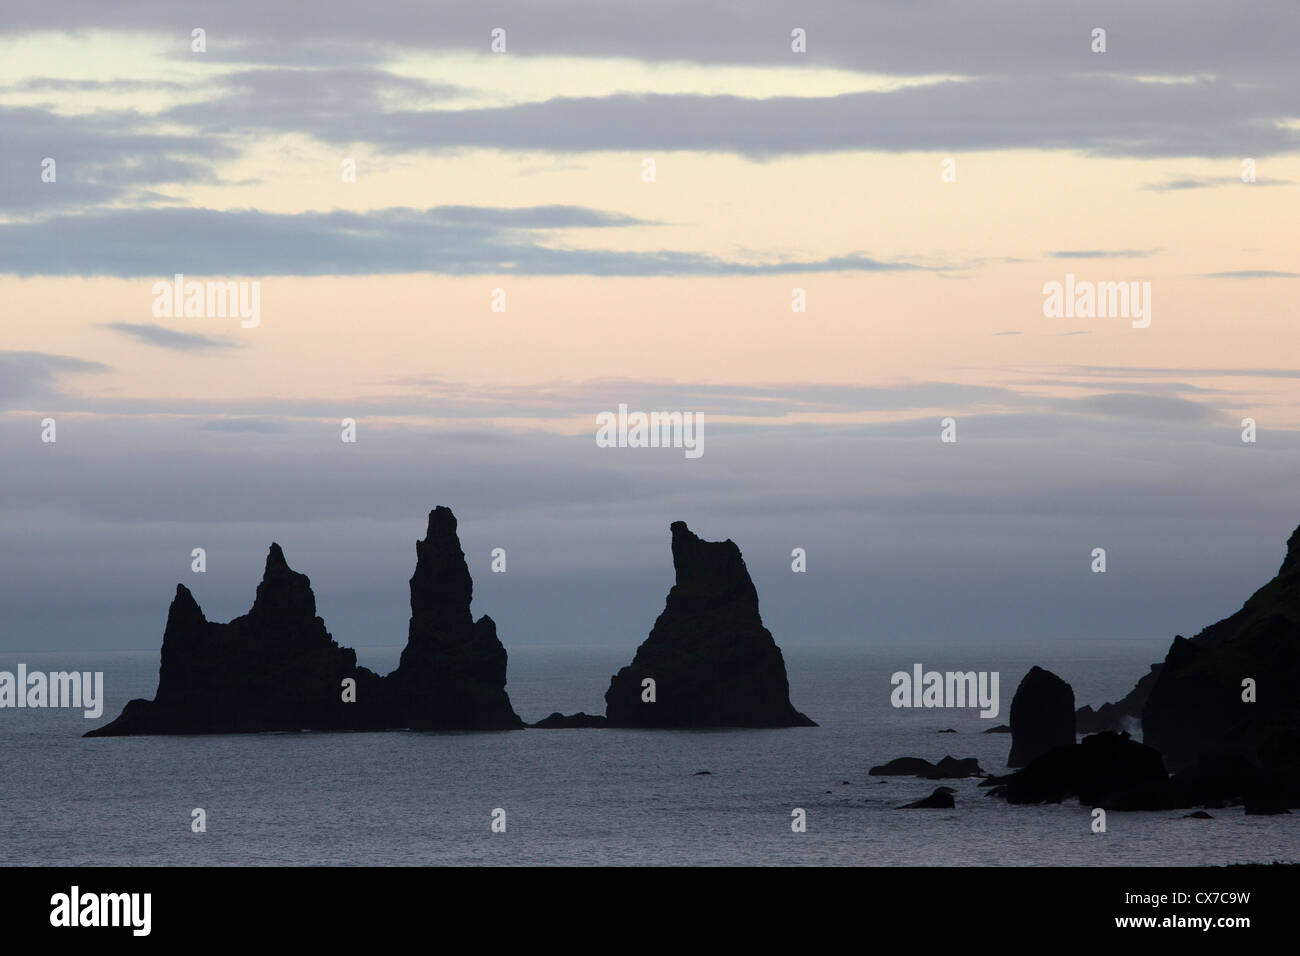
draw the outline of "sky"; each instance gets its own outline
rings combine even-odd
[[[1295,4],[986,2],[590,3],[173,3],[84,1],[6,6],[0,21],[0,649],[157,648],[176,582],[188,585],[212,621],[247,611],[271,540],[314,582],[320,612],[337,640],[358,647],[404,643],[415,545],[435,504],[454,509],[476,586],[474,612],[493,616],[505,645],[599,643],[634,648],[647,634],[672,582],[669,523],[739,543],[758,588],[764,619],[782,647],[953,641],[971,646],[1126,637],[1160,646],[1229,614],[1276,570],[1300,513],[1300,372],[1295,308],[1300,287],[1300,10]],[[704,452],[597,445],[596,416],[623,406],[703,415]],[[257,289],[258,316],[160,314],[157,297],[175,277]],[[1048,314],[1049,285],[1129,284],[1142,315]],[[490,571],[492,549],[506,549],[506,573]],[[807,572],[792,571],[792,549],[805,549]]]

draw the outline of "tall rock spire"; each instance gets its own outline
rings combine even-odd
[[[815,726],[814,722],[791,706],[783,655],[759,615],[757,594],[737,545],[733,541],[707,542],[693,533],[679,520],[670,526],[676,582],[668,594],[665,608],[629,666],[622,668],[612,679],[605,696],[609,723],[618,726],[657,727],[745,726],[750,727]],[[648,702],[644,681],[654,680],[654,702]]]

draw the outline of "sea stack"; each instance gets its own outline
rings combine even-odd
[[[759,612],[757,594],[738,547],[733,541],[707,542],[692,533],[682,520],[671,524],[671,544],[676,580],[648,638],[640,645],[631,664],[615,674],[604,697],[610,726],[671,728],[817,726],[791,705],[784,659],[770,632],[764,627]]]
[[[251,611],[227,624],[209,622],[186,586],[178,585],[168,615],[162,646],[158,689],[154,700],[132,699],[117,719],[85,736],[152,734],[233,733],[309,729],[362,729],[382,726],[387,720],[378,689],[381,678],[356,664],[355,651],[337,645],[316,613],[315,600],[308,577],[289,568],[279,544],[272,544]],[[356,681],[356,703],[343,702],[343,683],[348,677]]]
[[[1021,681],[1012,700],[1009,717],[1012,739],[1008,767],[1021,767],[1056,747],[1075,744],[1075,708],[1073,691],[1069,684],[1049,671],[1034,665]]]
[[[312,730],[372,730],[402,728],[460,730],[494,730],[522,728],[505,692],[507,655],[488,616],[473,622],[470,611],[472,584],[451,511],[441,506],[430,513],[427,536],[417,543],[417,564],[410,582],[412,617],[399,668],[385,678],[357,665],[355,652],[334,642],[319,616],[308,576],[290,569],[280,546],[272,543],[250,613],[224,624],[208,621],[188,588],[179,584],[169,611],[162,646],[158,689],[154,700],[132,699],[117,719],[84,735],[91,737],[142,734],[193,734]]]
[[[394,701],[405,725],[413,729],[472,730],[518,729],[525,726],[512,708],[506,689],[507,652],[496,634],[495,622],[485,615],[474,621],[470,609],[473,585],[457,533],[457,521],[450,509],[439,505],[429,515],[426,537],[416,543],[417,563],[410,581],[411,614],[407,642],[396,671],[388,678]]]

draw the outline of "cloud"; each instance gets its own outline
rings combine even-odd
[[[197,333],[183,332],[158,325],[141,323],[112,322],[103,324],[103,327],[125,334],[145,344],[185,352],[237,348],[236,343]]]
[[[56,397],[56,383],[63,375],[109,371],[109,367],[100,363],[73,357],[32,351],[0,351],[0,405],[11,405],[17,402],[31,399]]]
[[[1203,278],[1224,279],[1255,279],[1278,278],[1300,278],[1300,273],[1283,271],[1267,270],[1236,270],[1211,273],[1199,275]]]
[[[1300,378],[1300,370],[1263,368],[1253,369],[1218,367],[1180,367],[1064,366],[1072,374],[1091,375],[1102,377],[1119,377],[1133,375],[1149,376],[1153,375],[1226,377],[1233,376],[1271,378]]]
[[[177,106],[163,114],[167,120],[218,135],[231,129],[271,135],[293,130],[335,145],[363,142],[387,152],[473,147],[565,153],[598,150],[670,151],[675,150],[725,151],[756,158],[850,150],[989,150],[1023,148],[1076,150],[1111,156],[1259,156],[1290,152],[1300,147],[1300,131],[1283,125],[1295,108],[1288,88],[1252,88],[1212,78],[1188,84],[1144,84],[1111,73],[1024,77],[1002,75],[824,97],[778,96],[759,99],[734,95],[618,93],[583,97],[568,96],[488,108],[394,108],[386,109],[324,108],[287,102],[268,110],[242,92]]]
[[[96,205],[126,198],[137,198],[141,192],[166,184],[216,181],[214,162],[236,155],[239,149],[223,140],[199,134],[163,133],[149,127],[156,121],[132,111],[101,111],[89,115],[61,116],[40,108],[0,106],[0,127],[5,133],[5,148],[0,153],[0,210],[29,215],[65,207]],[[45,157],[54,160],[55,181],[43,182],[42,168]]]
[[[379,274],[660,276],[665,275],[761,275],[855,271],[940,271],[945,267],[878,259],[856,253],[816,260],[742,262],[686,251],[627,252],[612,250],[559,248],[546,244],[546,230],[576,228],[602,229],[639,223],[631,218],[573,206],[547,206],[504,209],[451,206],[428,209],[390,208],[361,213],[342,211],[277,214],[248,210],[223,211],[199,208],[104,209],[79,215],[57,215],[35,222],[0,222],[0,270],[17,275],[108,275],[126,277],[186,275],[360,275]]]
[[[1089,249],[1085,250],[1072,250],[1052,251],[1045,254],[1050,258],[1082,259],[1121,258],[1138,258],[1147,257],[1160,251],[1159,249],[1145,250],[1139,250],[1119,249],[1115,250],[1099,249]]]
[[[1224,181],[1193,177],[1184,177],[1159,183],[1148,183],[1143,186],[1143,190],[1162,192],[1207,188],[1224,184]]]
[[[1188,423],[1207,423],[1215,417],[1215,412],[1210,406],[1192,400],[1174,396],[1125,392],[1116,392],[1075,398],[1056,399],[1049,404],[1056,411],[1074,414],[1095,415],[1109,418],[1148,419]]]

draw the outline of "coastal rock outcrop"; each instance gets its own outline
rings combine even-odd
[[[1008,767],[1024,767],[1035,758],[1057,747],[1075,743],[1075,711],[1073,691],[1069,684],[1049,671],[1034,665],[1021,681],[1012,700],[1009,718],[1012,740]]]
[[[154,700],[132,699],[117,719],[85,736],[155,734],[232,733],[305,729],[358,729],[382,726],[387,719],[377,675],[356,665],[355,651],[337,645],[316,613],[315,601],[308,577],[289,568],[279,544],[272,544],[251,611],[225,624],[208,621],[190,591],[179,584],[169,610],[162,645],[158,688]],[[343,682],[347,677],[356,680],[356,703],[343,702]]]
[[[485,615],[474,621],[471,611],[473,585],[457,533],[457,521],[449,508],[439,506],[430,512],[426,537],[416,543],[417,561],[410,583],[411,614],[407,641],[397,669],[388,677],[389,691],[405,725],[413,729],[464,730],[518,729],[524,725],[511,706],[506,690],[507,652],[498,638],[494,621]]]
[[[999,785],[1006,785],[1005,798],[1012,804],[1058,803],[1070,796],[1077,797],[1082,804],[1116,810],[1150,810],[1167,808],[1173,805],[1169,779],[1159,752],[1122,734],[1104,732],[1052,750],[1033,759],[1025,768],[999,780]]]
[[[630,663],[613,676],[605,696],[609,724],[624,727],[768,727],[815,726],[814,722],[791,706],[784,657],[760,618],[757,594],[738,546],[733,541],[707,542],[692,533],[683,521],[671,524],[671,544],[676,580],[668,595],[665,608]]]
[[[312,730],[373,730],[402,727],[477,730],[522,728],[505,692],[506,655],[489,617],[473,621],[468,610],[473,589],[450,509],[440,507],[430,514],[428,535],[417,546],[417,568],[411,580],[412,618],[400,668],[384,678],[357,664],[355,652],[335,642],[318,615],[309,577],[290,568],[279,545],[272,543],[251,610],[225,624],[208,621],[189,589],[178,584],[164,630],[158,688],[154,700],[132,699],[117,719],[84,735],[92,737],[143,734],[193,734]]]
[[[1255,805],[1300,807],[1300,531],[1298,527],[1288,540],[1285,556],[1275,577],[1256,591],[1237,612],[1190,637],[1176,636],[1164,661],[1154,665],[1126,698],[1095,710],[1080,709],[1080,721],[1091,727],[1119,728],[1124,721],[1139,718],[1144,742],[1162,752],[1170,770],[1181,771],[1198,766],[1215,768],[1213,774],[1199,773],[1187,778],[1210,788],[1203,793],[1217,799],[1244,799]]]

